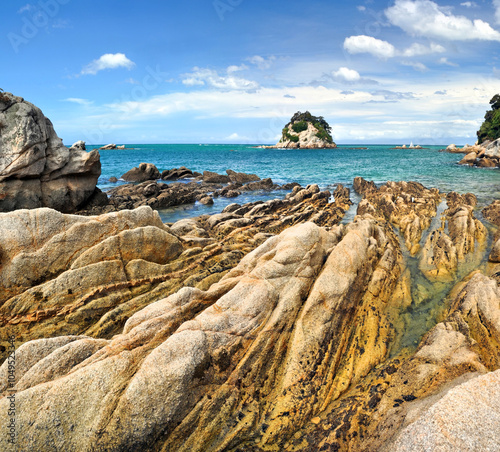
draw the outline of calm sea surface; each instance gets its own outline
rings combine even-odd
[[[307,150],[258,149],[250,145],[176,144],[147,145],[130,144],[126,150],[101,151],[102,173],[98,183],[101,189],[107,190],[117,185],[109,182],[109,178],[113,176],[118,178],[127,171],[143,162],[155,164],[160,171],[181,166],[200,172],[207,170],[224,173],[226,169],[256,174],[262,178],[271,177],[275,183],[297,182],[303,185],[316,183],[323,189],[334,189],[336,184],[341,183],[351,188],[354,177],[361,176],[378,184],[391,180],[418,181],[428,187],[435,187],[445,192],[453,190],[461,193],[472,192],[478,197],[481,206],[488,204],[494,199],[500,199],[500,171],[496,169],[482,169],[460,166],[455,163],[462,158],[463,154],[451,154],[438,151],[446,146],[432,146],[419,150],[395,150],[393,145],[341,145],[337,149]],[[198,204],[160,211],[163,221],[170,222],[183,218],[209,213],[218,213],[229,203],[236,202],[241,204],[259,199],[269,199],[285,196],[283,192],[268,193],[249,193],[233,199],[216,199],[214,205],[207,207]],[[91,149],[99,146],[87,146]],[[361,147],[368,149],[355,149]]]

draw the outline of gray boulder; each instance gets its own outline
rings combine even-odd
[[[90,198],[95,191],[98,178],[101,172],[100,157],[98,151],[86,152],[80,148],[83,142],[78,142],[80,147],[67,148],[57,135],[50,120],[46,118],[38,107],[10,93],[0,93],[0,211],[9,211],[25,208],[49,207],[64,212],[74,212]]]
[[[490,143],[486,148],[485,157],[500,159],[500,138]]]
[[[107,145],[103,146],[98,150],[113,150],[117,148],[116,144],[109,144]]]
[[[154,164],[146,163],[140,163],[139,167],[135,167],[121,176],[122,179],[129,182],[142,182],[150,180],[157,180],[161,178],[161,174],[157,168]]]
[[[86,150],[85,141],[80,140],[80,141],[75,142],[70,148],[70,150],[79,150],[84,151]]]

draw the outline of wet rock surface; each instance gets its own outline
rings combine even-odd
[[[149,206],[155,209],[160,209],[187,204],[192,204],[198,201],[207,204],[215,197],[235,198],[244,192],[255,191],[289,190],[299,184],[288,184],[281,186],[276,184],[269,178],[261,180],[258,176],[252,174],[238,173],[227,169],[227,176],[205,171],[202,176],[184,167],[164,171],[161,175],[156,167],[150,164],[142,164],[129,172],[141,183],[121,185],[106,192],[109,199],[107,204],[88,209],[84,213],[96,214],[111,211],[136,208],[142,206]],[[174,182],[166,183],[156,180],[161,178],[166,181],[185,180],[184,182]]]
[[[9,330],[19,338],[16,400],[27,409],[18,411],[17,425],[24,433],[19,446],[25,449],[55,450],[297,451],[323,450],[342,451],[431,450],[441,445],[472,451],[497,447],[498,405],[498,370],[500,366],[500,290],[496,276],[483,265],[490,253],[487,228],[476,217],[474,194],[441,193],[413,182],[389,182],[379,187],[360,178],[353,185],[363,196],[353,222],[339,223],[351,204],[348,189],[339,185],[333,194],[316,186],[296,187],[282,200],[228,205],[221,214],[182,220],[166,227],[150,207],[93,217],[62,215],[47,209],[0,216],[16,232],[15,222],[50,227],[0,235],[0,281],[8,292],[0,309],[2,340]],[[0,421],[6,423],[7,398],[0,398]],[[231,181],[232,190],[243,190],[240,181]],[[157,197],[155,185],[141,187]],[[19,244],[5,252],[4,242]],[[8,371],[5,362],[0,369],[0,377]],[[488,207],[492,219],[497,207]]]
[[[430,225],[431,219],[436,215],[437,207],[441,200],[441,195],[437,189],[428,189],[418,182],[389,182],[378,189],[373,182],[368,182],[361,178],[356,178],[354,184],[356,191],[364,196],[357,209],[357,214],[371,214],[380,219],[384,219],[399,228],[409,251],[413,256],[420,248],[419,243],[423,233]]]
[[[462,165],[474,166],[482,168],[493,168],[500,167],[500,139],[493,141],[486,141],[480,145],[475,145],[471,146],[467,145],[462,148],[459,148],[454,145],[451,145],[446,148],[446,152],[459,153],[467,154],[458,163]]]

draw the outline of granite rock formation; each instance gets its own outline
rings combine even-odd
[[[93,195],[101,170],[99,152],[93,151],[88,153],[77,146],[67,149],[56,134],[52,124],[39,108],[21,98],[8,93],[0,93],[0,211],[11,211],[16,209],[46,207],[54,208],[62,212],[74,212],[83,205]]]
[[[475,216],[473,195],[443,194],[412,182],[392,182],[379,186],[359,178],[354,185],[363,198],[352,223],[340,223],[351,204],[348,190],[339,185],[333,194],[314,185],[294,188],[283,200],[230,205],[220,214],[183,220],[166,227],[149,207],[94,217],[65,216],[46,209],[0,215],[0,219],[15,228],[15,221],[34,226],[4,237],[0,226],[0,243],[17,243],[0,262],[0,278],[8,293],[0,309],[0,335],[13,334],[22,342],[17,351],[16,400],[22,408],[16,417],[20,450],[115,451],[137,450],[262,452],[267,451],[394,451],[435,449],[472,451],[498,447],[498,370],[500,366],[500,292],[497,267],[479,266],[489,253],[486,229]],[[0,402],[0,422],[6,424],[8,402],[5,384]],[[0,366],[0,382],[6,382],[7,363]],[[9,451],[6,437],[0,437],[0,447]],[[42,267],[47,255],[58,257]],[[460,410],[470,410],[470,424]],[[37,268],[21,274],[21,268]]]

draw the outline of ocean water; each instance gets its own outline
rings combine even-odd
[[[254,173],[263,178],[270,177],[277,183],[297,182],[303,185],[316,183],[323,189],[334,189],[338,182],[352,189],[353,177],[360,176],[379,184],[391,180],[417,181],[428,187],[435,187],[444,192],[455,191],[460,193],[473,192],[478,198],[480,208],[495,199],[500,199],[500,169],[482,169],[463,166],[456,164],[464,155],[438,152],[447,146],[429,146],[424,149],[409,149],[401,150],[391,149],[396,145],[341,145],[336,149],[263,149],[250,145],[182,144],[162,144],[158,145],[130,144],[129,149],[101,151],[102,174],[97,185],[105,191],[118,185],[108,182],[112,176],[119,178],[125,172],[143,162],[155,164],[160,171],[182,166],[200,172],[206,170],[224,173],[226,169],[248,173]],[[247,193],[234,199],[216,199],[213,206],[191,205],[159,211],[164,222],[173,222],[179,219],[203,214],[220,212],[226,205],[234,202],[241,203],[283,197],[286,193],[278,191],[270,193]],[[100,146],[87,146],[92,150]]]

